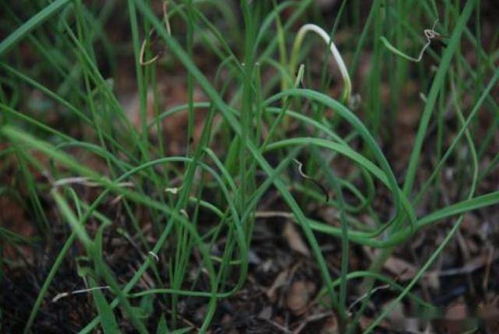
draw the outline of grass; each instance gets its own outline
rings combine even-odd
[[[1,305],[2,322],[27,333],[36,331],[53,296],[62,292],[55,282],[62,268],[69,265],[81,280],[69,290],[89,289],[91,318],[72,327],[85,334],[100,327],[106,334],[128,329],[138,333],[208,331],[216,320],[222,304],[247,286],[255,228],[269,223],[257,217],[262,209],[283,210],[301,231],[312,254],[321,289],[316,298],[324,308],[334,310],[340,332],[356,332],[381,282],[397,293],[387,306],[376,312],[362,332],[374,332],[400,302],[407,299],[435,313],[430,301],[420,295],[420,280],[453,243],[467,214],[486,218],[499,203],[499,191],[491,185],[499,162],[496,143],[499,114],[493,92],[497,82],[497,33],[485,40],[480,26],[483,1],[405,1],[394,4],[378,0],[369,5],[341,0],[336,13],[323,14],[311,0],[278,2],[193,0],[169,1],[163,11],[152,10],[155,2],[128,0],[126,7],[113,0],[103,5],[78,0],[36,1],[25,6],[1,3],[2,12],[8,14],[0,27],[5,37],[0,43],[0,116],[1,196],[19,204],[33,233],[25,236],[0,214],[2,247],[2,278],[5,282],[19,265],[21,252],[49,245],[58,250],[46,271],[35,273],[39,287],[32,293],[28,310],[12,319],[11,305]],[[413,278],[402,285],[382,269],[389,258],[429,228],[443,234],[442,240],[422,262]],[[124,239],[132,245],[125,274],[111,258],[109,238]],[[176,76],[185,76],[184,101],[176,103],[175,96],[163,96],[162,85]],[[363,246],[380,250],[362,270],[353,270],[352,251]],[[399,138],[398,121],[416,108],[418,114],[411,129],[414,139]],[[124,105],[121,80],[132,80],[138,102],[135,110]],[[187,320],[181,306],[193,298],[203,305],[202,319]],[[445,47],[439,49],[421,33],[439,19],[433,30],[446,37]],[[312,209],[331,207],[338,213],[338,223],[320,221]],[[338,268],[323,249],[327,244],[340,245]],[[408,142],[411,148],[407,155],[393,153],[396,140]],[[269,194],[283,201],[278,207],[261,208]],[[172,130],[165,125],[185,115],[185,124]],[[350,281],[361,279],[363,290],[356,291]],[[304,40],[306,31],[316,32],[327,44],[310,34]],[[171,147],[180,136],[180,151]],[[297,174],[295,159],[304,167]],[[408,93],[407,82],[418,87]]]

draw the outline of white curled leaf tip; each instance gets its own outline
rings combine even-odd
[[[346,66],[341,55],[336,46],[330,37],[323,29],[318,26],[314,24],[304,24],[299,30],[296,37],[294,46],[292,52],[293,52],[292,56],[296,57],[299,49],[306,33],[309,32],[313,32],[320,36],[329,47],[335,61],[339,69],[344,82],[344,87],[343,98],[347,103],[350,98],[352,86],[349,74]],[[296,65],[292,60],[291,65],[293,72]]]
[[[176,195],[180,190],[180,188],[176,187],[167,187],[166,189],[165,187],[165,192],[170,193],[174,195]]]
[[[157,262],[159,262],[159,258],[157,254],[151,251],[149,251],[148,254],[153,257],[156,261]]]

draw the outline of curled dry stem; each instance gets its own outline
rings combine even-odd
[[[434,23],[431,29],[425,29],[424,34],[426,39],[426,43],[422,48],[417,58],[415,58],[404,53],[392,45],[384,36],[380,37],[381,42],[391,51],[397,55],[407,60],[415,62],[420,62],[425,52],[430,45],[432,40],[441,37],[439,33],[434,30],[438,20],[437,18]]]
[[[144,60],[145,56],[145,50],[147,43],[148,45],[150,40],[152,37],[153,31],[152,29],[149,33],[147,38],[143,40],[142,44],[141,45],[139,59],[140,65],[145,66],[152,64],[158,60],[162,54],[161,52],[157,54],[152,58],[148,60]],[[168,34],[171,36],[171,28],[168,15],[168,1],[164,1],[162,7],[164,24]]]
[[[321,189],[325,196],[325,200],[327,204],[329,201],[329,195],[328,191],[324,185],[323,185],[319,182],[311,177],[307,175],[303,172],[303,164],[299,161],[297,159],[293,159],[294,161],[298,166],[298,171],[300,175],[301,176],[305,179],[312,182],[313,183],[319,188]]]
[[[340,53],[334,43],[330,37],[323,29],[318,26],[314,24],[304,24],[299,30],[296,36],[293,46],[290,62],[290,73],[294,76],[297,64],[297,60],[301,46],[305,36],[309,32],[313,32],[320,36],[329,47],[333,57],[339,68],[344,83],[344,87],[342,97],[342,101],[346,103],[350,102],[352,87],[351,80],[346,66]]]

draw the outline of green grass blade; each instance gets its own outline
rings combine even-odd
[[[56,0],[32,17],[18,28],[0,43],[0,58],[11,48],[34,29],[48,19],[64,6],[68,4],[72,0]]]
[[[445,79],[453,57],[457,51],[461,38],[463,32],[474,8],[476,0],[468,0],[457,22],[452,34],[449,42],[442,58],[437,72],[434,78],[420,122],[418,130],[411,154],[404,183],[403,190],[406,195],[409,195],[412,191],[417,170],[420,158],[424,140],[426,136],[431,117],[435,108],[438,96],[444,84]]]

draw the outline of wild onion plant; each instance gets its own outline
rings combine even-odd
[[[223,301],[235,296],[248,282],[254,232],[259,224],[275,224],[259,217],[263,201],[272,194],[282,202],[276,215],[283,215],[300,229],[320,276],[321,289],[314,301],[335,312],[341,332],[355,333],[370,302],[382,285],[397,293],[389,305],[376,313],[363,332],[373,332],[400,301],[408,299],[430,313],[435,308],[417,292],[418,283],[453,241],[467,213],[480,212],[483,218],[499,201],[499,191],[486,187],[497,170],[498,154],[494,150],[499,122],[497,103],[492,96],[499,74],[493,63],[497,55],[481,44],[480,1],[468,0],[463,7],[453,1],[340,2],[336,13],[320,14],[312,0],[264,1],[170,0],[157,6],[156,1],[86,2],[79,0],[37,0],[28,4],[2,3],[2,31],[9,32],[0,44],[0,85],[2,185],[0,196],[20,198],[35,234],[27,237],[3,225],[0,230],[2,242],[16,250],[50,244],[58,250],[47,270],[37,273],[39,286],[23,326],[25,333],[34,332],[48,305],[85,292],[93,297],[92,320],[77,329],[86,334],[100,327],[106,333],[116,333],[126,323],[135,333],[209,331]],[[446,235],[407,283],[401,283],[381,270],[392,254],[428,229],[441,229]],[[419,108],[411,148],[406,158],[389,153],[397,139],[395,124],[411,108]],[[131,247],[125,274],[119,272],[108,251],[107,235],[116,235]],[[135,123],[120,94],[119,74],[131,76],[138,102]],[[161,83],[176,80],[179,75],[186,79],[173,86],[185,85],[184,101],[172,105],[161,90]],[[54,282],[67,263],[81,280],[73,291],[61,290]],[[375,256],[363,270],[351,269],[352,249],[370,248]],[[187,300],[196,299],[204,305],[201,319],[185,321],[182,310]],[[172,154],[174,135],[166,126],[185,114],[185,123],[174,129],[181,134],[181,149]],[[338,245],[339,267],[335,267],[323,249],[326,244]],[[321,220],[314,210],[328,207],[337,214],[332,221]],[[441,33],[449,37],[444,49],[433,51],[433,41]],[[3,258],[4,276],[16,267],[16,259]],[[450,170],[456,190],[451,195],[444,182]],[[126,36],[122,45],[112,41],[113,29],[126,29],[114,33]],[[352,89],[360,95],[360,104],[354,111]],[[409,94],[403,89],[409,81],[418,87]],[[123,57],[133,60],[133,66],[123,67]],[[472,49],[476,62],[470,62],[467,47]],[[362,289],[356,290],[352,282],[363,281]],[[420,50],[417,57],[408,56],[410,50]],[[13,305],[2,305],[2,315]],[[317,44],[316,34],[328,45]],[[339,87],[339,97],[330,90]]]

